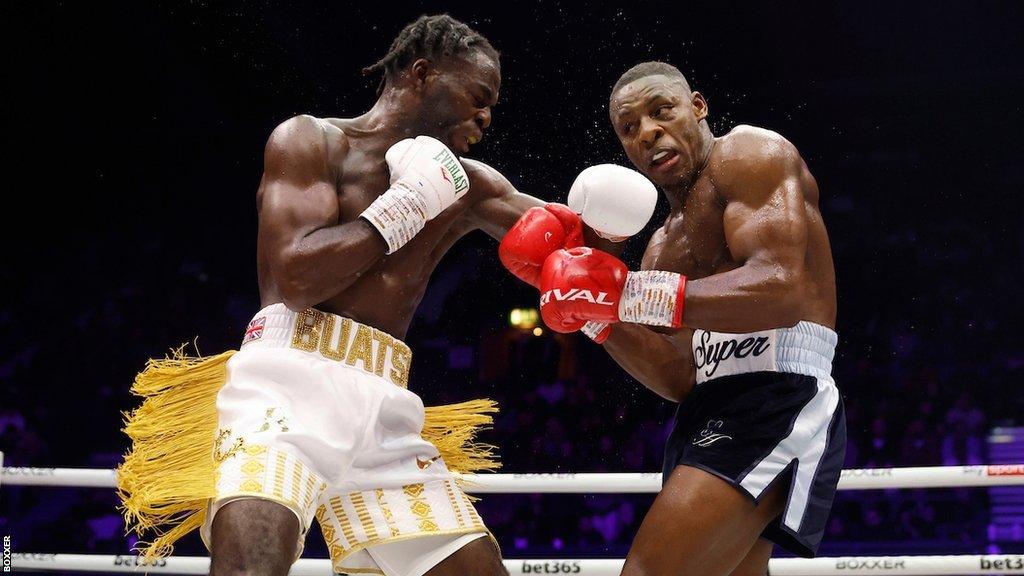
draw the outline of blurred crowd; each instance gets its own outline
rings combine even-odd
[[[415,351],[412,384],[428,405],[481,396],[496,397],[503,409],[483,439],[498,444],[505,472],[554,473],[616,471],[658,471],[675,405],[659,398],[625,375],[600,348],[578,335],[535,334],[507,325],[508,302],[530,303],[533,296],[510,279],[489,259],[493,245],[476,238],[443,265],[407,338]],[[0,442],[7,466],[115,467],[127,445],[119,429],[121,413],[135,404],[127,389],[146,359],[194,338],[201,353],[214,353],[230,347],[258,305],[254,294],[219,277],[207,262],[161,262],[150,284],[144,279],[98,296],[90,306],[72,309],[58,299],[46,313],[10,306],[0,309],[5,344],[0,370],[5,398],[0,411]],[[880,303],[870,316],[839,320],[841,341],[833,372],[846,401],[849,429],[845,468],[977,464],[988,462],[986,437],[993,424],[1012,424],[1024,410],[1020,395],[1007,393],[1024,363],[1019,344],[992,351],[992,342],[1010,342],[1008,329],[980,294],[960,294],[973,299],[975,314],[967,329],[953,330],[949,316],[935,316],[931,325],[917,323],[929,316],[920,313],[912,325]],[[822,551],[881,554],[900,541],[924,550],[991,550],[986,534],[988,509],[985,489],[847,492],[839,494]],[[651,500],[650,495],[490,495],[479,503],[480,510],[509,555],[623,555]],[[0,495],[0,531],[13,534],[20,550],[124,553],[131,541],[125,536],[112,490],[5,487]],[[508,299],[471,299],[487,286]],[[197,538],[182,542],[184,552],[203,553]],[[52,297],[42,285],[25,297],[30,300]],[[155,306],[167,310],[157,319],[146,313]],[[308,548],[315,554],[320,545],[312,539]]]

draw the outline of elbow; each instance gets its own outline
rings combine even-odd
[[[687,371],[682,375],[677,375],[673,378],[663,379],[654,385],[644,383],[647,387],[666,400],[676,403],[680,403],[689,395],[696,383],[696,367]]]
[[[294,311],[301,311],[314,306],[319,303],[315,299],[311,285],[308,280],[309,276],[307,271],[302,266],[299,258],[293,257],[284,259],[275,276],[275,282],[281,298],[286,307]]]
[[[664,392],[661,397],[678,404],[682,402],[689,394],[692,390],[696,382],[695,371],[688,378],[678,379],[670,383],[663,388]]]
[[[299,312],[318,304],[310,296],[308,291],[301,286],[291,282],[283,282],[278,285],[281,298],[286,307],[293,311]]]
[[[774,274],[769,283],[772,287],[772,294],[774,323],[778,326],[792,326],[802,320],[804,308],[807,298],[807,283],[802,271],[781,270]]]

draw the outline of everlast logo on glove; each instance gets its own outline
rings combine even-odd
[[[573,288],[564,292],[559,289],[553,289],[546,292],[541,295],[540,304],[543,308],[552,298],[557,301],[563,301],[584,300],[594,304],[611,306],[615,305],[615,302],[607,301],[608,293],[604,292],[598,292],[596,298],[591,290]]]
[[[468,189],[468,179],[461,165],[446,147],[438,153],[433,159],[437,161],[448,171],[452,178],[452,184],[455,188],[456,194],[460,194]]]

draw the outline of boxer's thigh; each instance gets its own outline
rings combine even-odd
[[[296,556],[299,543],[299,521],[295,513],[287,507],[272,501],[255,498],[247,498],[229,502],[221,507],[213,520],[211,530],[211,576],[224,576],[240,574],[255,575],[286,575]]]
[[[426,576],[506,576],[509,575],[501,560],[500,552],[491,538],[484,536],[473,540],[459,549],[426,572]]]
[[[764,576],[767,572],[767,567],[774,543],[764,538],[764,531],[783,511],[791,480],[791,474],[784,474],[778,478],[774,484],[765,491],[754,513],[736,532],[721,539],[705,558],[704,570],[709,574],[730,574],[730,576]]]
[[[622,576],[652,576],[686,574],[727,575],[748,555],[766,525],[782,511],[782,498],[776,485],[757,505],[750,497],[719,477],[698,468],[682,465],[675,468],[643,521],[624,564]]]

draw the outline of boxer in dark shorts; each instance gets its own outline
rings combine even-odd
[[[578,330],[587,323],[608,323],[611,328],[593,335],[626,371],[654,392],[679,404],[664,463],[664,486],[641,525],[622,570],[625,575],[688,574],[765,574],[774,542],[801,556],[813,556],[819,546],[841,470],[845,445],[845,423],[842,400],[830,373],[836,342],[836,286],[830,244],[818,205],[818,186],[796,148],[778,133],[743,125],[722,136],[713,136],[707,122],[708,104],[673,65],[648,61],[625,72],[611,91],[610,119],[630,162],[662,190],[671,207],[669,215],[650,240],[640,270],[632,272],[616,257],[621,245],[587,234],[588,246],[552,252],[540,269],[541,313],[547,325],[560,333]]]

